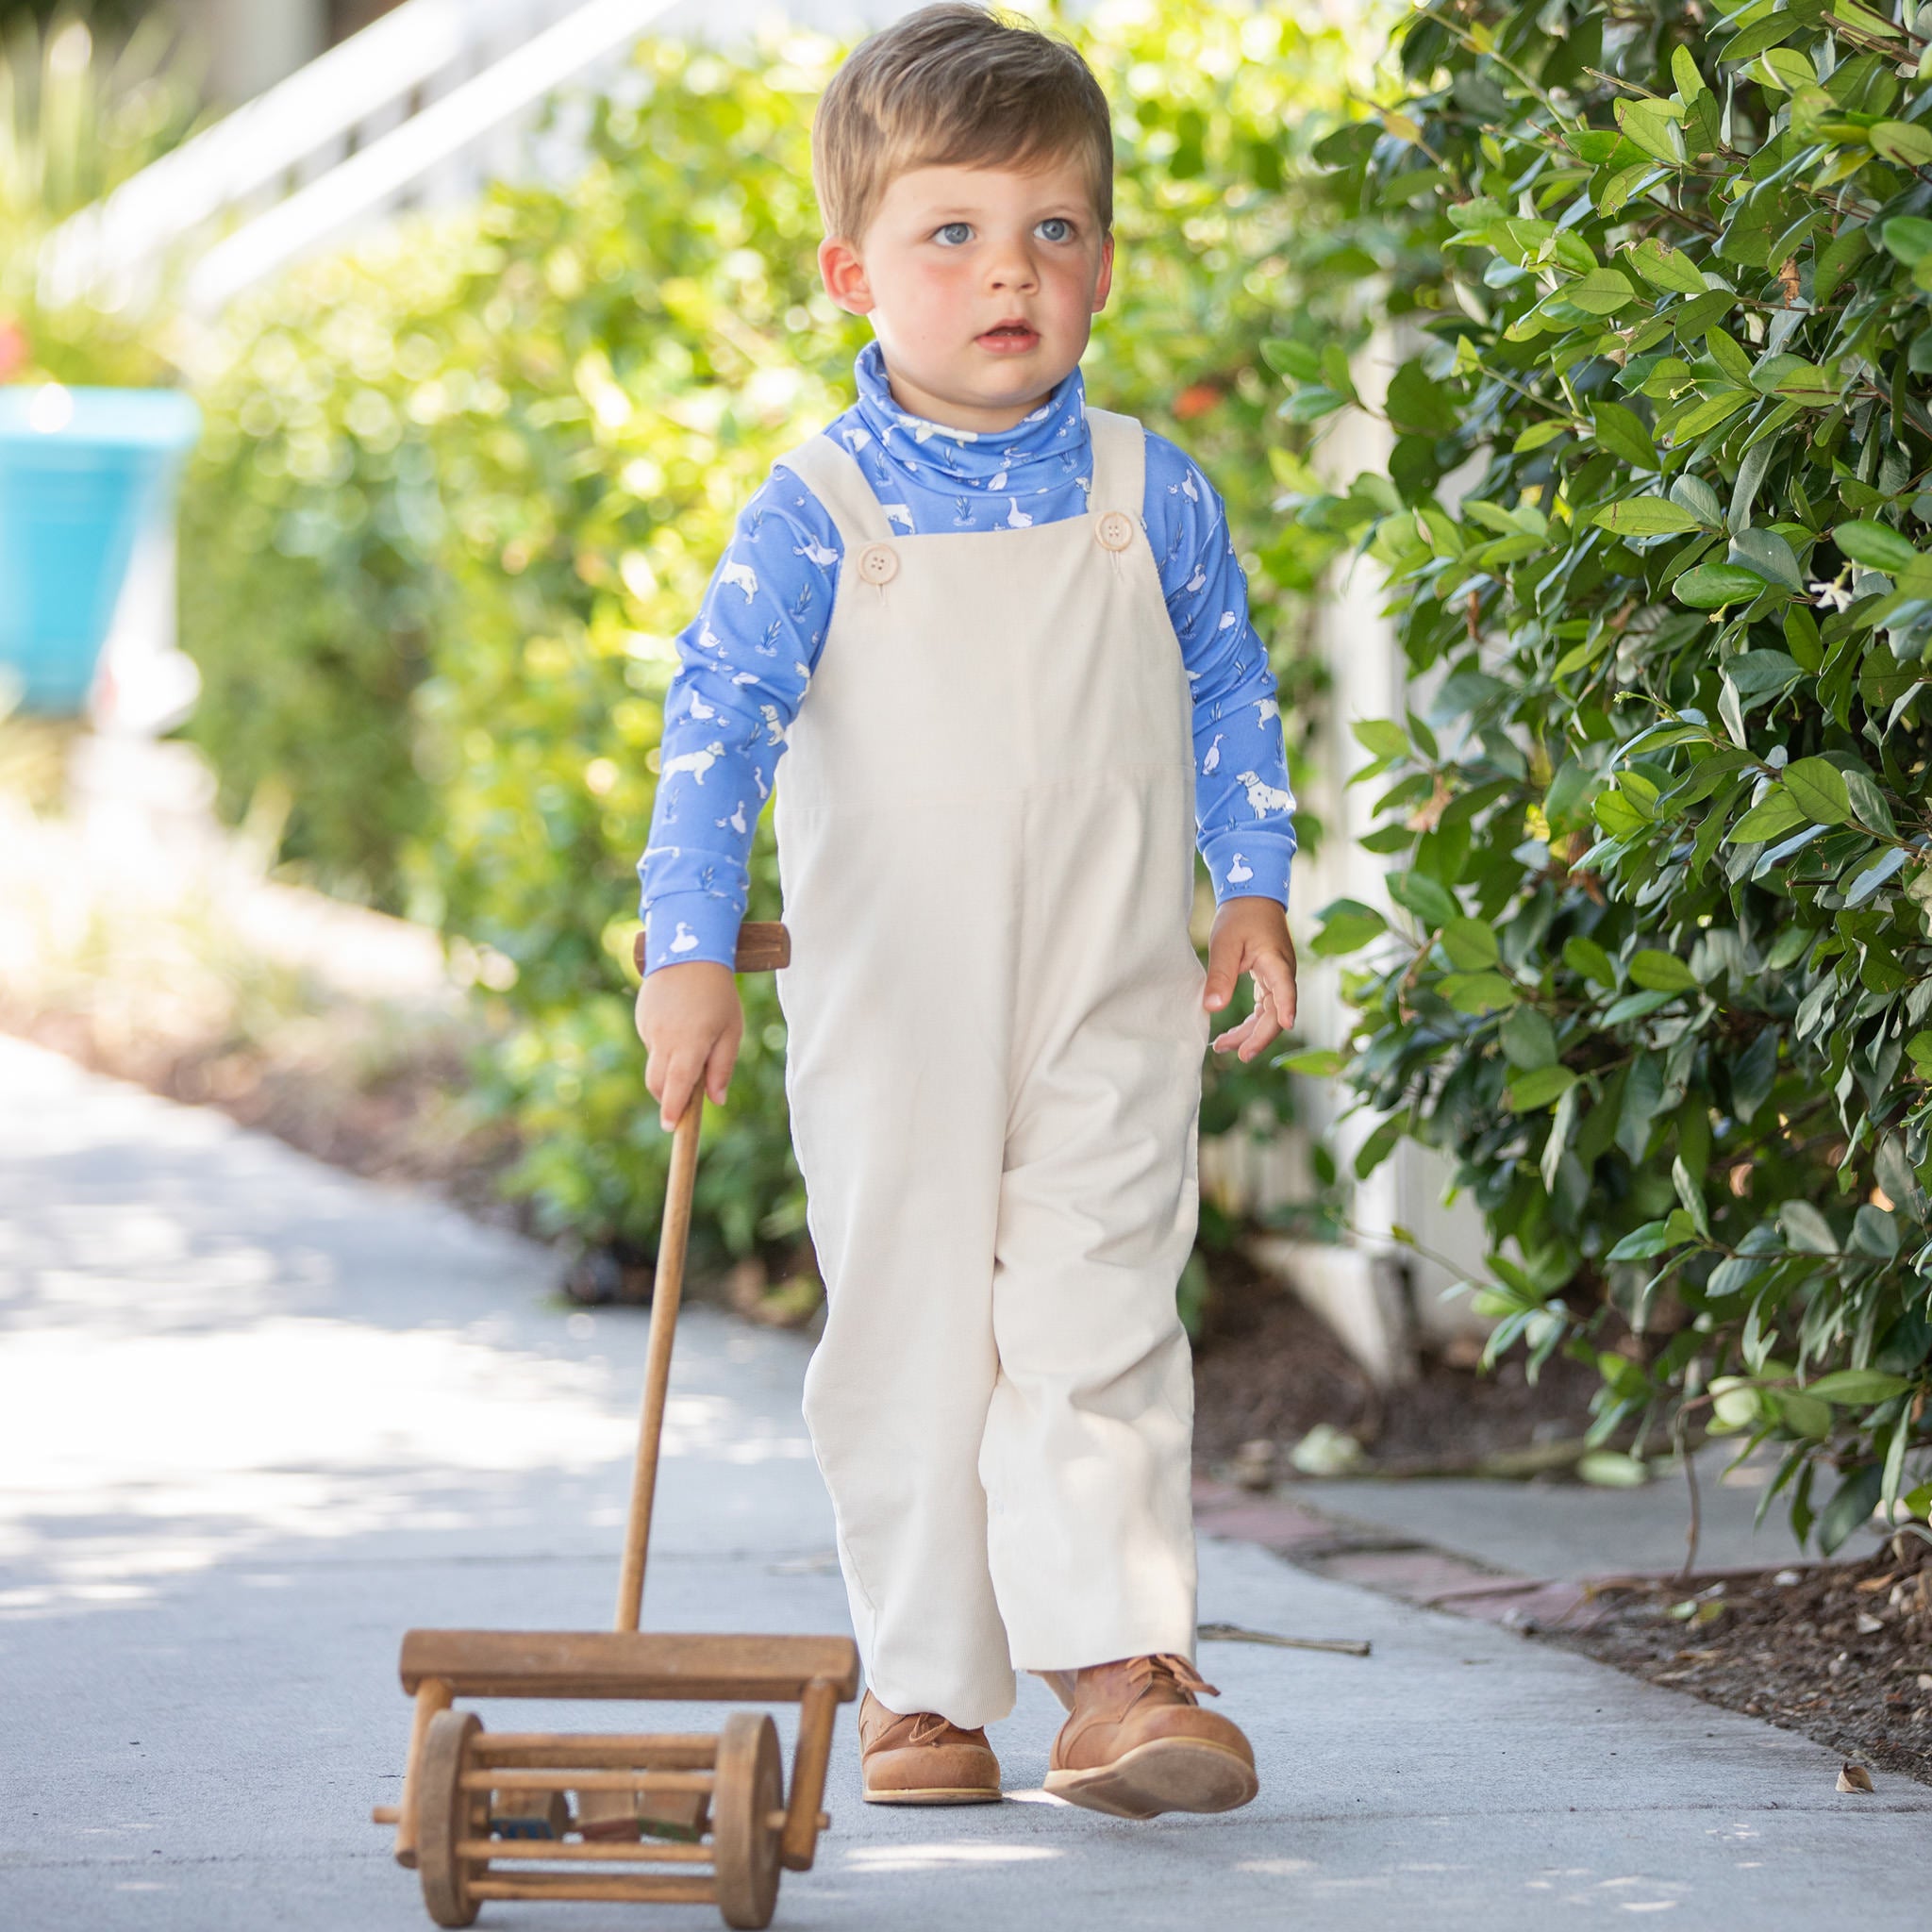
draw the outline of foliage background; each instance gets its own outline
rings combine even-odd
[[[1501,1319],[1492,1345],[1593,1355],[1603,1372],[1597,1434],[1695,1427],[1789,1445],[1774,1489],[1829,1551],[1924,1466],[1932,1371],[1932,1152],[1926,659],[1932,641],[1932,92],[1925,15],[1822,0],[1619,7],[1435,0],[1410,19],[1400,43],[1407,98],[1324,146],[1390,273],[1389,340],[1407,342],[1382,406],[1396,438],[1389,475],[1300,503],[1304,526],[1356,536],[1392,575],[1401,638],[1426,705],[1364,726],[1397,921],[1349,901],[1330,907],[1317,950],[1357,955],[1355,1054],[1304,1058],[1306,1071],[1340,1071],[1386,1120],[1362,1153],[1365,1173],[1406,1134],[1449,1154],[1495,1244],[1478,1306]],[[1356,400],[1346,368],[1286,353],[1295,412],[1318,421]]]
[[[226,809],[286,808],[285,858],[331,889],[419,914],[488,949],[512,1033],[485,1078],[531,1150],[519,1177],[549,1226],[649,1246],[667,1150],[643,1094],[628,991],[636,886],[673,648],[741,504],[777,454],[843,408],[862,331],[818,291],[808,136],[810,109],[841,49],[793,33],[737,58],[646,45],[626,86],[594,106],[586,174],[566,189],[501,187],[476,210],[400,235],[380,252],[304,268],[229,317],[199,382],[209,428],[187,488],[183,633],[207,687],[192,730],[219,770]],[[1261,345],[1292,333],[1313,344],[1349,327],[1369,258],[1339,227],[1312,143],[1348,115],[1349,48],[1277,4],[1234,18],[1161,0],[1072,28],[1116,103],[1122,274],[1086,367],[1095,401],[1139,413],[1197,452],[1226,497],[1291,708],[1306,718],[1317,677],[1300,645],[1302,604],[1341,537],[1271,513],[1279,488],[1312,486]],[[698,1208],[703,1237],[733,1255],[789,1241],[803,1224],[781,1094],[783,1032],[769,986],[747,984],[747,1043],[728,1106],[711,1117]],[[1288,1113],[1288,1083],[1264,1067],[1216,1071],[1204,1124]],[[753,917],[778,911],[768,827],[755,858]]]

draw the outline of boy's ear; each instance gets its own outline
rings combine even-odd
[[[1115,248],[1114,235],[1109,231],[1104,238],[1101,267],[1092,300],[1092,311],[1097,314],[1105,306],[1110,291]]]
[[[841,237],[828,237],[819,245],[818,259],[823,284],[830,299],[841,308],[856,315],[867,315],[876,307],[865,270],[851,242]]]

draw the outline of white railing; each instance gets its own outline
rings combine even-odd
[[[622,47],[670,5],[670,0],[407,0],[403,5],[132,178],[99,205],[75,217],[51,239],[42,265],[46,292],[56,300],[136,288],[185,255],[199,255],[186,286],[190,305],[206,311],[292,258],[405,201],[441,169],[446,192],[479,187],[484,171],[451,171],[449,164],[522,115],[557,86]]]

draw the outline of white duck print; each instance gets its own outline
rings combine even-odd
[[[1201,769],[1203,775],[1211,775],[1218,768],[1220,761],[1220,747],[1224,741],[1224,735],[1217,732],[1202,760]]]
[[[904,503],[883,504],[879,506],[890,522],[902,525],[908,534],[915,532],[915,521],[910,508]]]
[[[1252,868],[1247,865],[1243,855],[1238,852],[1234,854],[1224,878],[1227,884],[1244,883],[1254,876]]]
[[[1204,567],[1197,565],[1193,575],[1183,588],[1190,593],[1198,592],[1207,583],[1207,574]]]
[[[1257,817],[1293,810],[1295,802],[1291,791],[1267,785],[1253,770],[1237,774],[1237,781],[1245,788],[1251,808]]]
[[[1017,528],[1031,527],[1035,519],[1020,509],[1016,499],[1009,498],[1009,515],[1006,521],[1008,527]]]
[[[989,492],[995,494],[1003,492],[1007,487],[1009,474],[1008,466],[1003,463],[1001,467],[989,481],[986,487]]]
[[[1218,634],[1223,631],[1236,626],[1238,621],[1236,613],[1231,610],[1224,610],[1222,614],[1216,628]]]
[[[1184,473],[1180,486],[1181,492],[1191,502],[1199,502],[1199,494],[1194,486],[1191,475]]]
[[[862,427],[854,426],[844,429],[841,433],[841,437],[851,453],[856,455],[871,444],[873,438],[870,432]]]
[[[840,561],[839,552],[822,544],[808,535],[803,546],[793,546],[792,555],[804,558],[815,567],[826,568]]]
[[[752,769],[752,774],[761,803],[768,800],[770,796],[770,788],[760,768],[754,762]]]
[[[756,572],[751,566],[734,561],[727,558],[720,572],[722,584],[734,586],[741,590],[748,604],[756,598],[758,589],[758,581]]]
[[[747,832],[744,801],[741,799],[732,812],[726,816],[713,821],[715,826],[722,827],[728,825],[741,837]]]
[[[691,692],[688,715],[691,718],[700,721],[713,721],[718,715],[716,708],[708,705],[694,688]]]
[[[684,921],[678,921],[669,950],[672,954],[683,954],[693,950],[699,945],[699,941]]]
[[[702,785],[705,774],[716,761],[724,755],[724,744],[715,740],[706,748],[675,757],[664,762],[660,774],[660,782],[669,779],[681,773],[691,773],[695,784]]]
[[[713,631],[708,624],[701,624],[697,641],[699,648],[713,652],[723,651],[724,646],[723,640]]]

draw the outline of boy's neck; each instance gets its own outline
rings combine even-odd
[[[949,428],[986,434],[998,434],[1011,429],[1048,402],[1058,384],[1023,401],[985,408],[954,402],[930,394],[893,372],[889,364],[885,366],[887,387],[894,402],[908,413]]]

